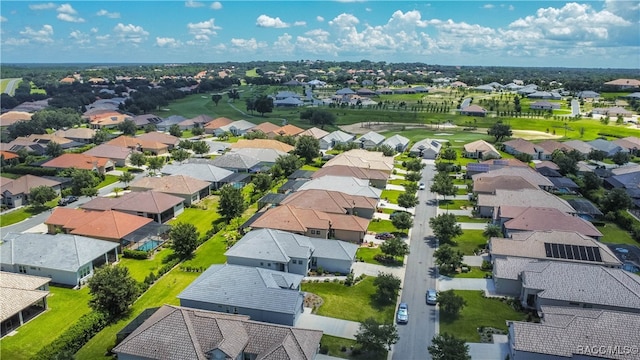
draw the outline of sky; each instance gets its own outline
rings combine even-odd
[[[288,61],[295,60],[416,62],[445,65],[611,68],[640,69],[640,1],[611,0],[566,2],[549,0],[528,1],[514,0],[505,2],[442,0],[422,1],[335,0],[261,1],[58,1],[42,2],[1,0],[0,5],[0,63],[181,63],[266,60],[271,61]]]

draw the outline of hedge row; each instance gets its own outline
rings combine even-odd
[[[43,360],[51,360],[64,358],[70,354],[74,354],[78,351],[96,334],[108,325],[107,319],[102,313],[96,312],[92,312],[82,316],[78,321],[64,332],[50,344],[42,348],[34,357],[34,359]]]
[[[28,166],[7,166],[3,167],[3,171],[9,173],[21,175],[28,175],[26,174],[37,176],[55,176],[57,173],[57,169]]]
[[[144,260],[148,258],[149,256],[149,252],[138,250],[123,249],[123,256],[124,258],[128,258]]]

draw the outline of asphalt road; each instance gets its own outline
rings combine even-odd
[[[6,93],[13,96],[15,92],[15,88],[17,87],[18,82],[22,80],[21,78],[13,78],[8,80],[7,86],[4,92],[5,93]]]
[[[433,234],[428,224],[429,218],[436,216],[436,194],[431,193],[429,189],[435,170],[434,165],[429,165],[422,171],[423,177],[421,181],[425,183],[427,189],[418,191],[420,203],[415,209],[414,226],[411,233],[410,253],[408,259],[401,297],[401,301],[408,303],[409,313],[409,322],[405,325],[398,325],[399,342],[394,345],[392,358],[396,360],[421,360],[430,359],[427,349],[436,332],[437,313],[434,306],[426,304],[426,289],[431,288],[436,288],[436,276],[433,259],[433,253],[435,245]]]

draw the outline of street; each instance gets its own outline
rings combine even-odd
[[[411,233],[410,254],[408,258],[402,292],[401,301],[408,303],[409,313],[409,322],[405,325],[398,325],[399,342],[393,346],[393,359],[402,360],[422,360],[430,358],[427,348],[436,332],[438,317],[435,306],[426,304],[426,289],[431,288],[436,288],[436,276],[433,259],[433,253],[435,246],[433,235],[428,223],[430,218],[436,216],[436,194],[431,193],[429,189],[435,170],[434,165],[427,165],[422,172],[422,180],[426,185],[426,189],[418,191],[419,204],[415,209],[414,225]]]

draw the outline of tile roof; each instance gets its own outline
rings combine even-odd
[[[477,206],[489,206],[494,208],[507,206],[528,207],[536,207],[553,208],[565,213],[575,213],[575,210],[569,205],[567,201],[543,190],[537,189],[530,189],[510,190],[496,189],[494,194],[478,194]]]
[[[59,226],[70,231],[71,234],[97,238],[107,239],[118,241],[127,235],[147,224],[153,221],[152,219],[111,210],[101,211],[90,211],[78,209],[56,208],[45,222],[45,224]]]
[[[215,119],[214,119],[207,123],[204,127],[206,129],[217,129],[223,126],[229,125],[234,121],[225,117],[220,117]]]
[[[64,271],[78,271],[80,267],[85,265],[100,256],[119,247],[118,243],[69,234],[55,234],[57,235],[28,233],[20,234],[10,233],[3,237],[0,247],[0,263],[5,264],[20,264]]]
[[[292,151],[294,147],[285,143],[276,140],[270,139],[254,139],[250,140],[246,139],[241,139],[237,142],[231,144],[231,149],[251,148],[266,149],[272,149],[281,151],[285,153]]]
[[[302,275],[246,266],[224,264],[222,265],[212,265],[177,296],[181,300],[187,300],[213,304],[219,304],[284,314],[297,314],[300,310],[304,296],[298,289],[303,278]]]
[[[364,196],[379,199],[383,190],[369,186],[368,180],[359,179],[354,177],[340,176],[326,175],[306,182],[300,187],[300,190],[308,190],[313,189],[342,192],[351,195]]]
[[[60,185],[60,182],[32,175],[25,175],[18,178],[4,183],[0,189],[0,193],[8,192],[13,195],[22,194],[30,194],[30,190],[35,187],[43,186],[52,187]]]
[[[494,194],[498,190],[525,190],[523,189],[539,190],[538,184],[533,184],[523,177],[506,175],[497,177],[483,177],[479,175],[473,179],[473,192],[478,193],[485,193]]]
[[[536,144],[537,149],[538,148],[542,148],[545,152],[546,153],[551,154],[556,150],[563,150],[568,151],[572,149],[560,142],[553,140],[545,140],[541,142]]]
[[[332,159],[325,163],[323,167],[327,167],[337,165],[342,165],[375,170],[380,170],[386,172],[391,172],[394,167],[394,158],[390,156],[384,156],[382,152],[369,151],[362,149],[353,149],[339,154]]]
[[[32,134],[25,137],[19,137],[15,140],[23,140],[41,144],[45,145],[50,142],[54,142],[60,145],[70,144],[74,141],[54,134]]]
[[[286,135],[296,136],[303,132],[305,130],[294,125],[288,124],[287,124],[273,131],[275,134],[287,136]]]
[[[132,150],[129,148],[116,145],[112,145],[104,143],[90,149],[84,152],[83,154],[100,158],[104,158],[114,160],[124,160],[128,158],[132,154]]]
[[[427,139],[429,138],[418,141],[414,144],[413,145],[410,150],[410,152],[418,153],[425,150],[431,149],[436,152],[440,151],[442,147],[442,143],[434,139]]]
[[[581,218],[564,213],[557,209],[541,207],[529,207],[516,217],[504,223],[504,227],[509,230],[527,231],[548,230],[574,231],[592,237],[603,237],[602,233],[597,230],[593,224]]]
[[[182,175],[169,175],[171,176],[155,177],[144,177],[137,180],[130,184],[130,188],[140,188],[173,194],[187,195],[191,195],[200,191],[210,186],[209,182]]]
[[[118,354],[128,354],[142,358],[174,360],[192,359],[207,360],[212,351],[217,349],[223,352],[228,359],[236,359],[243,353],[256,355],[256,359],[265,360],[314,360],[322,335],[322,331],[295,328],[252,321],[246,316],[234,315],[175,306],[164,305],[112,350]]]
[[[512,140],[506,141],[502,144],[506,147],[512,147],[516,152],[534,155],[537,153],[535,144],[527,140],[521,138],[517,138]]]
[[[130,148],[133,149],[141,149],[161,150],[165,150],[169,147],[165,144],[157,141],[150,141],[143,138],[136,138],[122,135],[109,141],[105,144]]]
[[[327,142],[330,143],[334,141],[338,143],[342,142],[346,142],[350,141],[355,138],[355,135],[354,135],[338,130],[335,131],[330,133],[324,137],[323,136],[322,140]]]
[[[0,156],[1,156],[6,160],[18,159],[20,156],[17,154],[13,152],[2,150],[0,152]]]
[[[493,273],[494,277],[500,279],[519,280],[519,276],[525,268],[531,268],[529,264],[540,264],[541,262],[535,259],[528,258],[522,257],[513,257],[509,256],[507,257],[498,257],[493,260]]]
[[[95,136],[96,130],[88,128],[72,128],[67,130],[59,130],[54,133],[57,136],[66,138],[83,139],[87,140],[91,139]]]
[[[167,145],[171,145],[175,146],[180,142],[180,138],[161,132],[153,131],[148,133],[140,134],[135,138],[140,139],[147,141],[161,143]]]
[[[286,205],[282,205],[269,209],[261,215],[258,219],[253,222],[251,226],[255,228],[270,228],[287,231],[296,232],[306,232],[308,228],[329,230],[330,226],[330,221],[326,213],[311,209],[300,209]]]
[[[306,130],[299,134],[297,135],[300,136],[311,136],[317,139],[320,139],[330,134],[326,131],[316,127],[313,127]]]
[[[102,168],[110,164],[110,160],[105,158],[100,158],[84,154],[69,153],[65,153],[40,165],[43,167],[60,168],[70,168],[74,167],[79,169],[92,170],[98,168]]]
[[[354,142],[358,142],[365,141],[365,140],[370,141],[376,144],[380,144],[385,140],[385,136],[373,131],[369,131],[358,138],[354,140]]]
[[[271,122],[264,122],[259,124],[250,130],[250,131],[254,132],[255,131],[259,131],[265,134],[267,134],[275,131],[281,127]]]
[[[492,177],[509,175],[512,176],[519,176],[525,178],[529,182],[536,185],[541,186],[546,186],[548,187],[553,186],[553,183],[548,179],[529,167],[507,166],[509,167],[498,168],[500,169],[491,170],[485,173],[473,175],[472,178],[474,179],[478,177]]]
[[[489,152],[491,153],[500,155],[500,154],[495,147],[491,144],[483,140],[477,140],[470,143],[465,144],[464,147],[464,151],[467,152],[473,152],[480,151],[484,153]]]
[[[555,170],[559,170],[559,166],[554,163],[551,161],[545,160],[535,163],[535,165],[536,169],[547,168]]]
[[[398,134],[396,134],[386,139],[382,144],[382,145],[386,145],[390,146],[395,149],[398,145],[406,146],[409,144],[410,140],[407,138]]]
[[[356,208],[362,208],[375,210],[377,206],[377,200],[373,198],[363,196],[349,195],[341,192],[316,189],[302,190],[291,194],[280,203],[283,205],[291,205],[298,208],[313,209],[330,213],[345,214],[349,210]]]
[[[6,272],[0,272],[0,321],[3,322],[39,300],[47,296],[50,291],[39,290],[39,288],[49,283],[51,279],[47,277],[42,277]]]
[[[569,141],[563,143],[563,144],[584,154],[588,154],[593,148],[591,145],[583,141],[579,140],[571,140]]]
[[[227,153],[220,156],[215,157],[211,163],[212,165],[223,168],[232,169],[243,169],[248,170],[253,168],[261,162],[259,160],[242,154],[236,153]]]
[[[9,111],[0,115],[0,126],[5,127],[13,124],[19,121],[26,121],[31,120],[32,114],[28,112],[16,111]]]
[[[238,242],[225,252],[225,256],[260,259],[277,262],[286,263],[290,261],[291,257],[309,259],[314,250],[309,237],[284,231],[269,229],[258,229],[249,232],[242,237]]]
[[[560,307],[542,306],[543,316],[540,323],[524,322],[517,321],[510,323],[512,337],[511,342],[514,350],[528,353],[539,354],[561,358],[606,358],[618,360],[628,360],[637,359],[637,353],[623,352],[623,346],[637,346],[640,342],[640,314],[594,309],[585,309],[573,307]],[[608,351],[599,354],[600,349],[615,349],[616,345],[620,347],[619,351]],[[597,350],[586,354],[586,347]]]
[[[216,166],[210,164],[198,163],[193,163],[179,164],[176,163],[170,164],[164,166],[161,171],[163,174],[176,175],[187,175],[200,180],[211,182],[219,182],[221,181],[233,173],[232,171]]]
[[[140,212],[155,214],[161,213],[181,203],[185,200],[180,197],[160,192],[152,191],[144,191],[142,192],[129,192],[117,198],[111,198],[97,197],[81,205],[81,208],[87,210],[114,210]]]
[[[375,170],[363,168],[352,167],[344,165],[333,165],[335,166],[324,167],[314,172],[312,176],[313,179],[318,178],[329,175],[337,176],[341,176],[354,177],[359,179],[376,180],[389,180],[389,174],[379,170]]]
[[[232,148],[228,154],[238,154],[246,156],[255,159],[260,162],[269,163],[275,163],[279,157],[288,155],[287,153],[282,151],[270,148]]]

